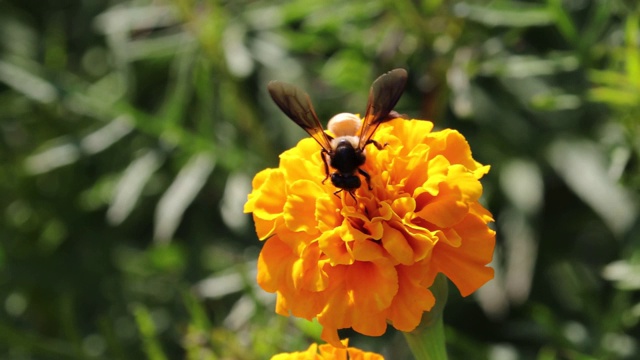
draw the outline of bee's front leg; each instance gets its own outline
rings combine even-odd
[[[323,185],[330,176],[329,169],[327,158],[329,155],[329,153],[324,149],[323,148],[321,152],[321,156],[324,166],[324,168],[326,176],[322,182]]]
[[[371,139],[367,141],[365,145],[372,144],[379,150],[381,150],[389,144],[387,143],[386,143],[383,145],[382,145],[376,141],[372,139]]]
[[[340,195],[339,195],[343,190],[344,189],[339,189],[333,193],[334,195],[335,196],[340,199]]]
[[[370,175],[365,171],[359,168],[358,167],[358,172],[363,176],[364,176],[367,183],[368,187],[369,190],[373,190],[372,189],[370,182]]]

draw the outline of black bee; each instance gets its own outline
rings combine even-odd
[[[326,175],[323,183],[330,177],[333,185],[339,189],[335,194],[345,190],[355,199],[354,193],[361,185],[361,180],[357,174],[364,176],[371,191],[370,175],[360,168],[365,162],[365,146],[371,144],[382,150],[382,146],[371,138],[380,124],[401,116],[393,110],[404,90],[407,79],[407,72],[403,69],[395,69],[375,79],[370,89],[368,103],[363,121],[353,114],[344,113],[336,115],[329,121],[327,127],[336,137],[326,134],[315,112],[308,94],[294,85],[278,81],[271,81],[267,87],[270,94],[274,101],[284,113],[317,141],[322,148],[321,153]],[[335,171],[329,174],[329,164]]]

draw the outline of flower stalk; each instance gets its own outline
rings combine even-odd
[[[414,330],[410,332],[403,332],[404,336],[416,360],[447,360],[446,346],[443,322],[443,312],[448,296],[448,284],[446,278],[443,274],[439,274],[430,289],[436,298],[435,306],[429,311],[424,313],[420,325]]]

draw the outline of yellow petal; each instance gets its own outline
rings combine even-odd
[[[420,261],[430,256],[432,250],[437,240],[437,238],[425,227],[405,222],[402,229],[405,234],[405,238],[406,238],[413,251],[414,257],[413,261],[415,262]],[[420,219],[414,219],[414,222],[418,220]]]
[[[332,327],[324,325],[321,334],[322,341],[323,340],[335,347],[339,348],[340,347],[346,347],[341,342],[337,332],[338,328],[336,327]]]
[[[435,149],[434,154],[444,155],[452,164],[460,164],[470,169],[475,169],[478,163],[474,161],[471,155],[471,150],[467,141],[458,131],[450,129],[441,130],[439,137],[441,148],[434,147]]]
[[[416,207],[416,200],[413,198],[408,196],[404,196],[393,200],[391,207],[394,213],[398,215],[399,217],[404,218],[405,214],[410,213],[414,211]]]
[[[264,220],[254,215],[253,217],[257,235],[260,240],[264,240],[268,238],[277,232],[282,228],[284,224],[284,220],[281,218],[277,218],[273,220]]]
[[[264,220],[273,220],[281,216],[284,206],[286,198],[285,193],[285,185],[284,176],[281,171],[274,170],[266,173],[266,178],[259,188],[255,189],[250,201],[250,205],[246,205],[252,210],[254,216]]]
[[[368,240],[363,240],[359,241],[354,241],[352,249],[353,258],[357,261],[374,261],[378,259],[382,258],[386,256],[386,254],[376,241]]]
[[[432,263],[436,270],[445,274],[458,288],[463,296],[469,295],[485,283],[493,278],[494,274],[493,269],[487,266],[492,259],[495,240],[495,232],[487,227],[481,219],[474,215],[468,215],[456,229],[462,240],[459,247],[453,247],[443,243],[438,243],[433,251]]]
[[[408,265],[414,263],[414,255],[413,250],[409,244],[403,232],[396,229],[385,223],[383,224],[384,230],[384,235],[382,239],[382,244],[384,248],[398,263]]]
[[[244,212],[247,213],[253,212],[255,207],[255,203],[258,198],[260,193],[255,190],[259,189],[263,185],[270,173],[278,169],[272,169],[268,168],[268,169],[263,170],[256,174],[252,181],[252,187],[254,191],[248,195],[248,200],[244,206]]]
[[[266,241],[259,255],[258,260],[257,282],[265,291],[274,292],[279,289],[288,278],[290,278],[291,270],[286,264],[291,263],[296,260],[297,257],[286,244],[281,241],[276,235]]]
[[[351,264],[354,260],[351,249],[343,239],[340,234],[344,233],[344,226],[340,227],[323,233],[318,238],[318,244],[323,253],[327,256],[330,261],[331,265],[346,264]]]
[[[482,186],[473,173],[469,172],[466,168],[460,165],[452,165],[449,169],[449,173],[446,181],[452,188],[458,188],[463,196],[463,200],[469,202],[478,200],[482,193]]]
[[[398,266],[399,289],[397,294],[390,309],[389,318],[396,329],[407,332],[414,330],[420,322],[423,312],[428,311],[432,308],[435,303],[435,299],[432,293],[423,285],[420,282],[424,273],[424,264],[417,264],[413,266]]]
[[[329,279],[323,269],[324,265],[327,264],[327,260],[322,260],[322,254],[316,242],[315,242],[305,248],[300,259],[295,264],[292,270],[294,275],[294,284],[296,288],[310,290],[308,291],[319,292],[324,290],[327,288]]]
[[[407,148],[412,148],[420,144],[425,143],[428,136],[433,128],[433,122],[422,120],[408,120],[396,119],[388,124],[393,127],[392,134],[399,138]]]
[[[299,180],[290,184],[283,211],[283,215],[284,221],[288,229],[295,232],[303,231],[310,234],[318,233],[316,217],[316,198],[323,192],[316,183],[308,180]]]
[[[385,259],[380,259],[374,262],[357,262],[347,268],[345,275],[345,285],[348,292],[352,293],[354,306],[360,309],[366,309],[372,312],[381,311],[389,306],[398,290],[398,280],[396,270],[392,263]],[[355,316],[366,312],[362,311],[356,313]],[[366,322],[365,318],[361,319]]]
[[[426,193],[422,195],[419,201],[425,205],[418,211],[416,211],[416,215],[426,221],[435,225],[440,228],[444,228],[452,226],[460,222],[468,212],[468,205],[462,200],[462,196],[459,189],[453,188],[447,183],[440,183],[438,196],[429,198]]]

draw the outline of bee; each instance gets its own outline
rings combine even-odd
[[[355,201],[355,191],[360,188],[362,183],[358,174],[364,177],[371,191],[370,175],[360,167],[364,165],[366,158],[365,146],[371,144],[382,150],[382,145],[371,138],[380,124],[401,116],[393,109],[403,93],[407,79],[407,72],[403,69],[395,69],[378,77],[371,86],[365,115],[362,121],[354,114],[342,113],[334,116],[327,124],[328,130],[332,132],[334,136],[325,133],[311,102],[309,95],[298,87],[290,84],[278,81],[271,81],[267,87],[270,95],[279,108],[292,120],[310,135],[321,147],[320,155],[323,161],[326,176],[322,183],[330,178],[332,183],[338,190],[333,193],[337,196],[342,191],[347,191]],[[335,171],[330,173],[329,166]]]

